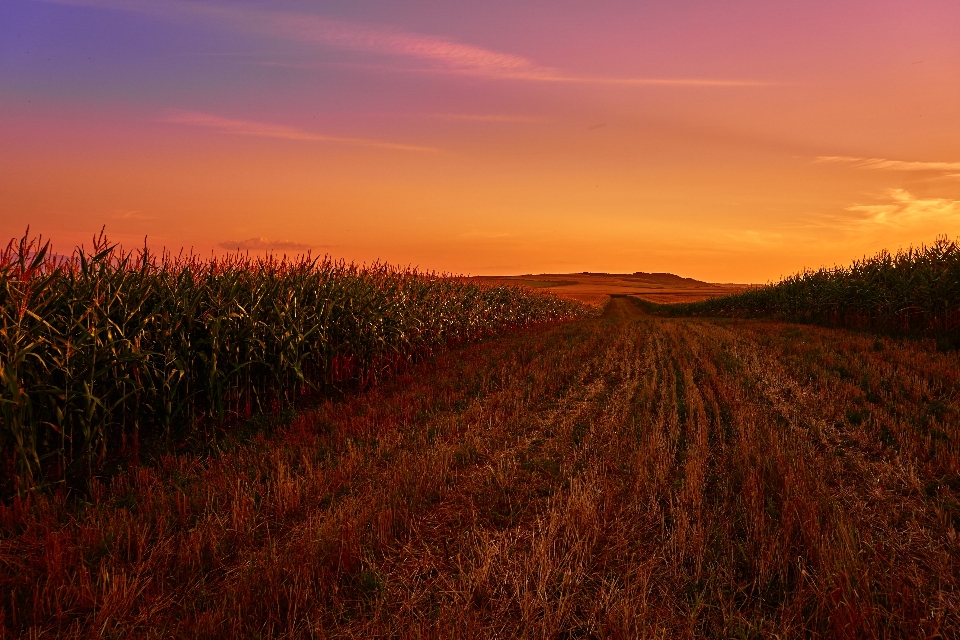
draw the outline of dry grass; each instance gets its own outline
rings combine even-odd
[[[0,518],[0,590],[4,635],[32,637],[705,637],[957,637],[960,621],[958,413],[960,366],[959,356],[843,331],[755,321],[644,318],[626,299],[614,299],[606,316],[460,348],[369,391],[318,407],[281,426],[227,441],[215,455],[169,455],[94,486],[86,503],[58,494],[3,508]]]

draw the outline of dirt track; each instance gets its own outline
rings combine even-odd
[[[609,301],[606,305],[602,317],[606,319],[627,320],[641,317],[647,315],[642,309],[624,296],[611,296]]]

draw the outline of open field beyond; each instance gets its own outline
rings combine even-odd
[[[624,298],[613,298],[602,317],[531,330],[447,351],[378,386],[310,409],[283,423],[254,422],[238,428],[212,451],[169,454],[95,483],[83,499],[57,492],[0,508],[0,604],[6,637],[546,637],[956,637],[960,629],[960,428],[960,357],[907,342],[838,330],[765,321],[652,318]]]
[[[708,283],[667,273],[650,273],[639,272],[631,274],[590,273],[548,274],[512,276],[483,276],[472,279],[494,284],[518,285],[538,290],[551,292],[563,297],[590,304],[603,304],[609,296],[630,295],[655,303],[671,303],[696,302],[737,293],[748,289],[751,285]]]

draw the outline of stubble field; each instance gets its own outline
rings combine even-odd
[[[240,429],[213,452],[172,454],[97,484],[81,506],[60,494],[2,508],[0,551],[5,635],[39,637],[856,637],[956,637],[960,624],[958,410],[958,355],[864,334],[764,321],[665,319],[646,316],[625,298],[613,298],[603,316],[458,348],[375,388],[307,410],[283,425]]]

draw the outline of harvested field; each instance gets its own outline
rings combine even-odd
[[[529,275],[523,276],[483,276],[470,279],[491,284],[512,284],[552,292],[563,297],[592,305],[604,304],[610,296],[631,295],[655,303],[672,303],[695,302],[734,294],[748,289],[750,285],[708,283],[667,273],[646,273],[638,272],[632,274],[586,273]]]
[[[921,345],[838,330],[763,321],[651,317],[624,298],[613,298],[604,315],[450,350],[377,387],[312,409],[283,424],[250,423],[211,452],[173,454],[94,484],[85,501],[61,493],[7,506],[0,511],[0,588],[4,635],[39,637],[622,637],[957,637],[960,627],[960,460],[960,357]]]

